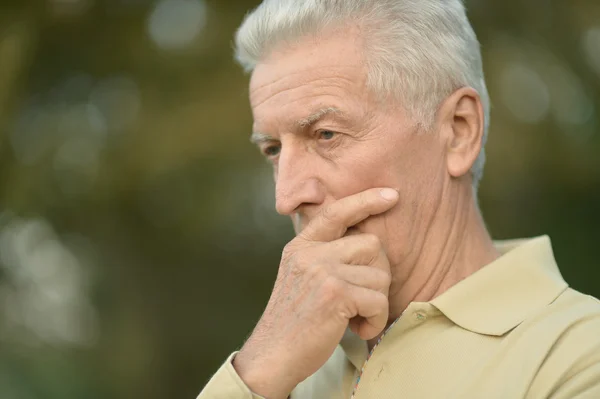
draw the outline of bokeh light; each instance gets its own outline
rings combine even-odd
[[[600,76],[600,26],[596,26],[590,28],[586,30],[583,36],[582,45],[587,61],[594,71]]]
[[[182,49],[192,44],[205,26],[207,19],[207,7],[203,0],[160,0],[157,4],[149,18],[148,25],[149,34],[158,47],[164,50],[177,50]]]
[[[102,399],[194,397],[225,357],[245,340],[263,310],[273,285],[283,246],[294,236],[289,218],[276,214],[272,170],[248,141],[253,121],[248,99],[248,78],[232,59],[232,36],[244,16],[260,0],[44,0],[40,2],[11,1],[0,4],[0,296],[0,399]],[[481,210],[493,237],[500,239],[550,234],[560,268],[571,287],[600,297],[597,251],[600,206],[600,9],[596,0],[545,2],[543,8],[518,0],[466,0],[467,9],[482,45],[485,72],[492,101],[492,116],[485,173],[479,193]]]
[[[580,79],[570,70],[559,65],[556,65],[550,68],[548,78],[551,83],[552,97],[552,105],[553,113],[559,125],[568,129],[574,126],[583,125],[589,122],[594,112],[593,104],[586,91]]]
[[[84,266],[76,257],[58,238],[50,225],[45,220],[23,220],[4,215],[0,233],[0,263],[6,278],[0,288],[4,310],[1,314],[5,317],[2,323],[5,328],[4,340],[25,340],[28,344],[46,343],[54,345],[80,346],[93,344],[97,335],[97,324],[95,311],[90,303],[87,291],[89,282],[84,272]]]
[[[511,111],[515,118],[526,123],[538,123],[545,119],[550,109],[550,95],[548,87],[537,71],[531,67],[521,63],[514,63],[506,67],[501,77],[501,86],[502,88],[501,97],[505,106]]]

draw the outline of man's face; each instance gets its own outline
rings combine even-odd
[[[419,253],[428,229],[428,225],[440,203],[444,184],[447,180],[444,145],[437,134],[417,132],[414,122],[408,118],[401,106],[381,103],[366,87],[367,71],[358,36],[353,34],[335,34],[322,39],[308,38],[295,45],[274,53],[254,70],[250,85],[250,97],[254,118],[254,138],[262,152],[273,164],[276,187],[276,208],[279,213],[291,216],[298,234],[323,207],[341,198],[375,187],[389,187],[397,189],[400,195],[399,203],[387,213],[366,219],[352,230],[378,235],[393,266]]]

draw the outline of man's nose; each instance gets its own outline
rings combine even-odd
[[[293,148],[289,147],[281,150],[277,167],[275,174],[276,190],[276,209],[279,214],[284,215],[292,215],[301,205],[320,204],[325,200],[325,194],[314,164],[311,160],[311,156],[303,148]]]

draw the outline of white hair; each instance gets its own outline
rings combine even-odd
[[[442,102],[457,89],[468,86],[476,90],[480,96],[483,106],[485,120],[481,151],[471,169],[475,191],[482,176],[485,159],[484,146],[486,142],[489,124],[490,102],[484,77],[479,43],[466,15],[462,0],[265,0],[254,10],[248,14],[236,34],[236,58],[246,71],[251,71],[279,45],[292,42],[308,35],[315,35],[328,28],[357,24],[363,33],[365,56],[368,68],[367,85],[373,92],[397,99],[413,119],[426,130],[431,129],[437,112]]]

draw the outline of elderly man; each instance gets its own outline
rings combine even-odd
[[[476,192],[483,171],[490,104],[484,80],[479,45],[459,0],[266,0],[244,20],[237,34],[237,58],[251,74],[250,99],[255,122],[252,139],[274,167],[277,211],[292,218],[297,235],[283,251],[275,286],[264,314],[239,352],[233,353],[198,396],[203,399],[222,398],[465,398],[600,398],[600,302],[567,287],[555,263],[548,237],[493,243],[477,207]]]

